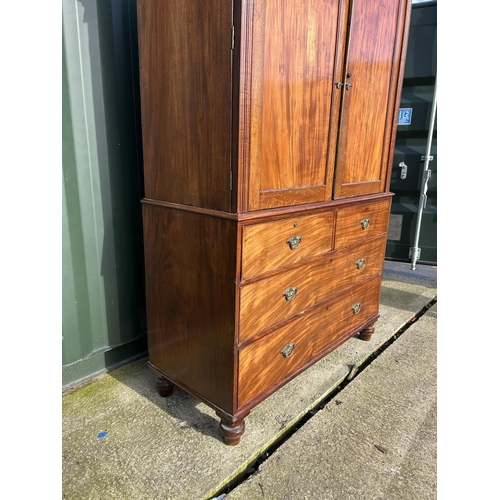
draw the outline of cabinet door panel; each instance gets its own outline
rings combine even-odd
[[[323,0],[255,0],[253,4],[253,18],[251,48],[251,76],[247,73],[246,85],[250,92],[250,109],[248,117],[250,132],[248,143],[249,183],[249,210],[307,203],[331,199],[333,176],[333,160],[329,154],[330,138],[330,120],[332,109],[333,78],[337,43],[338,2],[327,2]]]
[[[371,0],[353,0],[347,62],[342,89],[343,97],[334,197],[339,198],[384,192],[389,159],[390,139],[394,122],[395,95],[397,87],[403,17],[399,11],[400,4],[405,4],[400,0],[387,0],[375,2]]]

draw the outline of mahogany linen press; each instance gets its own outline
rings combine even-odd
[[[412,0],[137,0],[145,196],[142,201],[145,259],[149,366],[155,374],[160,395],[169,396],[176,385],[210,406],[221,419],[220,430],[227,445],[237,445],[245,429],[244,419],[257,404],[354,335],[370,341],[378,317],[382,274],[392,195],[389,188]]]

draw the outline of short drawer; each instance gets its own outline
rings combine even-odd
[[[338,210],[335,237],[335,248],[339,248],[350,244],[376,235],[382,233],[386,233],[388,228],[390,212],[390,200],[386,201],[365,205],[346,208]]]
[[[242,279],[248,278],[320,255],[332,250],[333,230],[333,216],[331,212],[320,214],[291,218],[251,225],[243,226],[241,273]]]
[[[377,277],[349,289],[323,305],[299,317],[292,322],[240,350],[239,358],[238,405],[240,407],[262,394],[267,394],[307,365],[324,352],[344,339],[346,335],[356,331],[357,324],[361,328],[370,318],[378,313],[381,283],[381,276]]]
[[[385,252],[385,235],[368,242],[336,252],[324,259],[298,267],[244,286],[240,289],[240,316],[239,339],[240,343],[249,339],[261,331],[300,312],[358,282],[382,271]]]

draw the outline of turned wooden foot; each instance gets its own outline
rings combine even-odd
[[[245,430],[245,424],[244,419],[237,420],[234,422],[225,418],[221,417],[219,428],[222,435],[226,444],[232,446],[237,445],[240,441],[241,437]]]
[[[173,393],[174,388],[174,384],[168,380],[162,377],[156,376],[155,381],[155,385],[161,397],[168,397],[172,395]]]
[[[373,325],[371,325],[367,327],[360,331],[359,338],[364,341],[370,341],[375,329]]]

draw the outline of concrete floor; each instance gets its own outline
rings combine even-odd
[[[178,388],[167,400],[159,396],[154,386],[154,378],[143,359],[119,368],[64,396],[62,416],[62,497],[69,500],[118,499],[165,499],[182,500],[208,499],[227,494],[227,498],[342,499],[398,498],[411,500],[436,498],[435,380],[436,360],[436,305],[412,323],[412,319],[437,298],[437,268],[420,265],[412,272],[408,264],[385,262],[379,320],[372,341],[364,342],[354,337],[257,406],[246,419],[246,430],[238,447],[225,446],[219,434],[216,413]],[[408,322],[412,325],[322,409],[317,411],[317,405],[343,382],[354,367],[361,365]],[[229,490],[228,485],[246,471],[258,458],[292,431],[312,411],[316,414],[279,446],[248,480]]]

